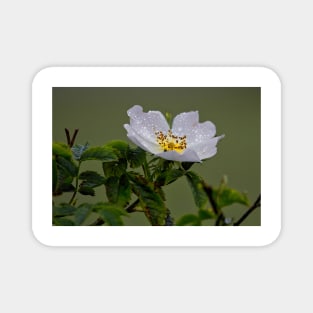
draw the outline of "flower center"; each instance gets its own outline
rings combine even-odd
[[[186,149],[187,145],[186,135],[179,137],[181,136],[175,136],[170,129],[166,134],[161,131],[159,131],[155,132],[156,138],[157,143],[158,143],[164,152],[173,150],[179,153],[181,153]]]

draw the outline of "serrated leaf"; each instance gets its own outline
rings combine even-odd
[[[80,160],[82,154],[88,149],[89,145],[87,142],[85,145],[77,144],[72,147],[71,150],[73,154],[74,159],[76,160]]]
[[[52,147],[52,151],[53,155],[61,156],[69,160],[72,158],[72,154],[70,149],[67,144],[61,143],[53,143]]]
[[[57,181],[56,188],[53,193],[54,196],[60,195],[64,192],[70,192],[75,190],[75,188],[72,184],[73,178],[69,172],[62,166],[61,167],[59,163],[57,163]]]
[[[61,169],[68,173],[68,175],[74,177],[76,176],[78,172],[78,168],[75,163],[71,160],[65,158],[61,156],[56,156],[56,160],[58,168],[63,168]]]
[[[107,143],[106,146],[107,146],[113,149],[115,153],[118,157],[119,158],[126,158],[129,147],[128,143],[125,142],[120,140],[115,140]]]
[[[80,172],[79,179],[83,181],[81,185],[82,186],[91,187],[93,188],[101,185],[105,183],[105,178],[96,172],[94,171],[86,171],[81,173]]]
[[[78,190],[78,192],[82,194],[82,195],[86,195],[95,196],[95,192],[93,188],[91,187],[81,185]]]
[[[83,224],[83,223],[87,218],[92,211],[92,205],[90,204],[85,203],[83,204],[82,204],[77,208],[75,213],[74,215],[75,225],[77,225],[78,226]]]
[[[118,159],[112,148],[107,146],[103,146],[101,147],[95,147],[89,148],[84,152],[83,153],[80,158],[80,161],[93,160],[98,160],[104,162],[110,162],[115,161]]]
[[[170,169],[168,170],[163,172],[157,177],[156,182],[158,185],[162,186],[167,185],[175,181],[179,178],[184,175],[184,171],[179,169]]]
[[[160,194],[156,192],[153,185],[140,176],[131,175],[132,184],[134,193],[137,195],[140,201],[140,204],[144,211],[152,226],[160,226],[164,225],[165,217],[166,219],[167,210],[164,202]]]
[[[201,220],[196,215],[192,214],[186,214],[179,219],[176,224],[178,226],[200,226],[201,224]]]
[[[106,193],[109,201],[113,203],[115,203],[121,206],[121,207],[125,207],[128,203],[130,200],[131,196],[131,192],[129,180],[125,174],[119,177],[113,176],[112,176],[107,179],[105,184],[106,188]]]
[[[75,226],[75,225],[74,221],[71,220],[67,218],[63,217],[55,217],[57,218],[53,218],[53,225],[56,226]]]
[[[106,177],[115,176],[119,177],[125,173],[127,169],[127,160],[122,158],[117,161],[113,162],[106,162],[102,163],[102,166],[104,174]]]
[[[127,216],[128,215],[126,211],[122,209],[119,205],[111,203],[98,203],[93,206],[93,211],[98,213],[103,220],[109,225],[114,226],[120,226],[124,225],[124,224],[121,217],[123,216]]]
[[[246,194],[230,188],[224,186],[221,188],[214,188],[213,191],[213,196],[219,208],[224,208],[222,207],[228,206],[235,203],[243,204],[244,205],[249,206],[249,200]]]
[[[69,204],[63,203],[56,207],[55,205],[53,208],[53,217],[60,217],[64,216],[73,215],[75,213],[76,209],[75,207]]]
[[[193,172],[190,171],[185,174],[193,195],[194,200],[196,205],[199,209],[203,209],[206,205],[208,201],[208,197],[203,187],[202,181],[201,179],[198,175]]]
[[[131,168],[135,168],[139,167],[145,162],[146,156],[146,152],[139,147],[135,147],[137,148],[129,148],[127,152],[127,159],[129,163]]]

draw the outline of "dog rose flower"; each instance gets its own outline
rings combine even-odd
[[[128,138],[135,144],[144,150],[162,158],[169,160],[184,162],[201,162],[201,160],[207,159],[215,155],[217,151],[216,145],[225,135],[214,137],[216,133],[215,125],[210,120],[199,124],[199,116],[198,111],[187,112],[179,113],[173,120],[171,130],[163,114],[158,111],[143,112],[142,106],[135,105],[126,112],[130,118],[130,124],[123,125],[127,131]]]

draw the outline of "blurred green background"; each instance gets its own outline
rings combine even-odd
[[[218,143],[218,152],[214,157],[205,161],[201,164],[195,164],[192,169],[204,178],[210,185],[217,186],[225,174],[228,179],[228,186],[246,192],[252,204],[260,193],[261,183],[261,141],[261,91],[259,87],[236,87],[228,88],[217,87],[181,88],[163,87],[131,87],[127,88],[121,87],[86,88],[78,87],[53,87],[53,141],[60,142],[67,142],[64,129],[68,128],[72,134],[77,127],[79,131],[75,143],[83,144],[87,142],[92,146],[102,145],[109,141],[118,139],[128,141],[123,124],[130,123],[126,111],[135,104],[141,105],[145,111],[152,110],[157,110],[163,113],[170,112],[174,117],[177,113],[199,110],[200,122],[210,120],[216,125],[217,135],[225,134],[225,138]],[[183,177],[171,185],[165,187],[167,203],[176,221],[184,214],[197,212],[190,189],[185,178]],[[132,213],[131,218],[124,218],[125,225],[149,225],[146,219],[142,213]],[[97,187],[95,197],[78,196],[78,202],[96,202],[105,200],[104,187]],[[224,209],[224,215],[238,219],[246,209],[239,205],[233,205]],[[260,209],[256,209],[241,225],[261,225]],[[95,170],[102,174],[101,162],[89,161],[82,165],[82,170]],[[68,201],[71,195],[65,194],[55,199],[57,203]]]

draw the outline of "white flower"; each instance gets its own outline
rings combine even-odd
[[[214,137],[216,133],[215,125],[210,120],[203,123],[199,123],[199,116],[198,111],[180,113],[174,118],[172,128],[170,128],[163,114],[158,111],[143,112],[142,106],[135,105],[126,112],[130,118],[130,124],[123,125],[127,131],[128,138],[135,144],[143,149],[164,159],[185,162],[201,162],[201,160],[209,158],[215,155],[217,151],[216,145],[218,141],[225,136]]]

